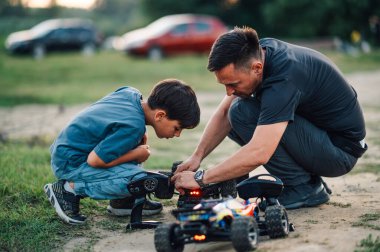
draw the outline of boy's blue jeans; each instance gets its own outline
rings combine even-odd
[[[86,161],[77,167],[73,167],[67,164],[58,167],[52,163],[52,168],[55,175],[58,179],[74,183],[74,190],[76,194],[94,199],[105,200],[118,199],[131,196],[131,195],[127,188],[128,183],[133,179],[137,179],[146,176],[146,172],[138,165],[133,163],[125,163],[109,168],[92,168]]]

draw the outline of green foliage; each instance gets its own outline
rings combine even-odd
[[[146,13],[153,18],[157,18],[161,16],[170,14],[191,12],[215,15],[221,17],[229,26],[240,25],[238,26],[247,25],[257,29],[259,33],[265,36],[278,36],[294,38],[300,38],[322,36],[338,36],[347,39],[351,31],[355,29],[363,33],[365,36],[369,36],[369,25],[368,20],[371,15],[380,15],[380,2],[375,0],[336,0],[338,1],[324,0],[317,1],[309,0],[269,0],[265,1],[255,0],[250,0],[228,1],[222,0],[204,1],[198,0],[178,1],[174,2],[170,0],[155,1],[153,0],[143,0],[143,7]]]
[[[176,1],[170,0],[97,0],[93,9],[89,11],[77,9],[69,9],[53,5],[50,9],[34,9],[24,8],[19,1],[13,0],[14,5],[9,5],[9,1],[4,0],[0,2],[0,31],[4,30],[8,33],[22,27],[26,28],[27,20],[40,21],[51,18],[68,17],[84,17],[93,19],[100,30],[105,36],[120,35],[132,29],[143,26],[156,19],[165,15],[183,13],[194,13],[214,15],[220,17],[229,27],[247,25],[253,27],[263,36],[297,38],[328,37],[337,36],[347,40],[352,30],[359,30],[368,41],[371,35],[369,29],[369,17],[373,15],[380,15],[380,2],[376,0],[322,0],[318,1],[308,0],[295,0],[291,1],[285,0],[211,0],[207,1],[199,0]],[[21,22],[13,22],[10,27],[8,19],[13,20],[17,17]]]

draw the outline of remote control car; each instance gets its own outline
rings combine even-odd
[[[142,221],[142,212],[143,206],[146,200],[146,195],[152,194],[161,199],[171,199],[174,194],[174,186],[170,181],[177,168],[181,161],[178,161],[173,163],[171,171],[147,172],[147,176],[132,180],[127,187],[130,193],[136,198],[131,212],[130,223],[126,226],[127,230],[132,229],[154,228],[158,226],[161,222],[153,221]],[[203,199],[217,199],[223,197],[235,197],[237,196],[235,179],[228,181],[212,185],[207,187],[202,190],[186,190],[184,195],[180,195],[177,204],[178,208],[189,208],[191,209]]]
[[[174,223],[161,224],[156,228],[154,237],[156,250],[160,252],[177,251],[183,251],[185,243],[198,243],[212,241],[227,241],[231,240],[234,247],[237,251],[248,251],[256,248],[259,235],[267,235],[271,238],[286,237],[293,225],[289,224],[287,213],[284,207],[280,205],[277,199],[283,188],[283,184],[281,180],[274,176],[270,175],[259,175],[243,181],[237,185],[237,189],[240,200],[231,198],[225,199],[215,199],[201,200],[200,203],[192,208],[181,208],[171,211],[178,221]]]

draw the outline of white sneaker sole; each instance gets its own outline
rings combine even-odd
[[[131,215],[132,209],[118,209],[112,208],[109,204],[107,207],[107,212],[112,215],[119,216],[127,216]],[[142,213],[143,216],[149,216],[160,213],[163,210],[162,206],[160,209],[152,210],[143,210]]]
[[[66,215],[62,209],[61,208],[54,193],[53,194],[52,184],[47,184],[44,186],[44,190],[49,200],[49,201],[54,208],[59,217],[66,223],[76,225],[85,223],[83,222],[85,221],[80,221],[73,219]]]

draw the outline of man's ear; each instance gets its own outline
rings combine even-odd
[[[163,110],[157,110],[154,117],[155,121],[158,121],[162,120],[165,116],[166,118],[166,112]]]
[[[262,62],[258,61],[253,61],[251,68],[254,72],[256,74],[261,74],[263,69],[263,65]]]

